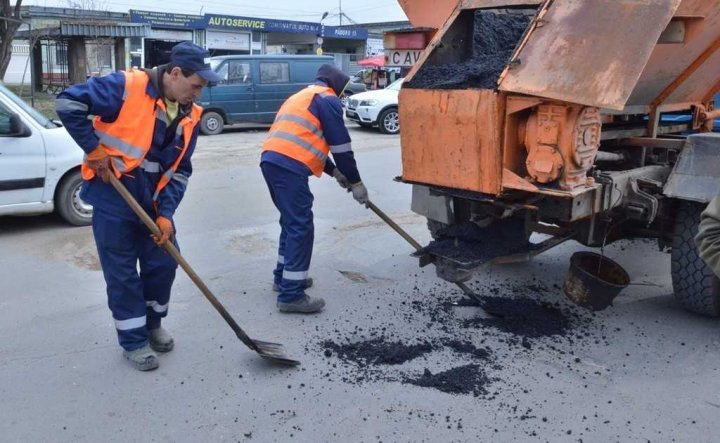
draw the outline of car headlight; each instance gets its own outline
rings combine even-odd
[[[371,107],[376,106],[379,102],[379,101],[374,99],[370,99],[368,100],[364,100],[360,101],[359,106],[367,106]]]

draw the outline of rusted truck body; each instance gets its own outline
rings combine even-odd
[[[720,282],[699,258],[693,240],[703,206],[720,191],[720,134],[713,133],[713,119],[720,115],[713,107],[713,95],[720,90],[720,3],[701,0],[453,0],[399,0],[413,25],[439,29],[406,80],[399,97],[402,156],[402,181],[413,185],[412,210],[426,217],[434,240],[423,251],[433,257],[440,277],[450,281],[464,281],[489,264],[524,260],[570,239],[594,248],[623,238],[656,238],[662,250],[671,251],[673,284],[676,296],[688,310],[712,316],[720,315]]]

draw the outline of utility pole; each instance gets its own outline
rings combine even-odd
[[[342,10],[342,0],[339,0],[339,25],[342,26],[343,13]]]

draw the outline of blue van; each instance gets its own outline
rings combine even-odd
[[[225,125],[240,123],[272,123],[277,112],[286,99],[296,92],[314,82],[317,71],[324,64],[334,64],[334,57],[328,56],[279,55],[230,55],[211,58],[211,67],[224,79],[215,85],[204,89],[198,102],[204,109],[200,129],[203,134],[212,135],[221,133]]]

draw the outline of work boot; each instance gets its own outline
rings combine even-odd
[[[278,301],[277,304],[278,309],[282,312],[293,313],[316,313],[323,309],[325,302],[323,298],[312,298],[306,294],[304,297],[292,302],[282,302]]]
[[[134,365],[137,370],[144,371],[149,371],[158,368],[159,364],[157,356],[149,346],[145,345],[144,347],[131,351],[123,351],[124,357],[130,361]]]
[[[313,285],[313,280],[312,278],[308,278],[305,280],[305,284],[304,289],[307,289],[312,287]],[[277,283],[273,283],[273,291],[276,292],[280,292],[280,289],[278,284]]]
[[[154,351],[163,353],[168,352],[172,350],[174,346],[174,340],[164,328],[160,327],[156,329],[148,330],[149,345]]]

